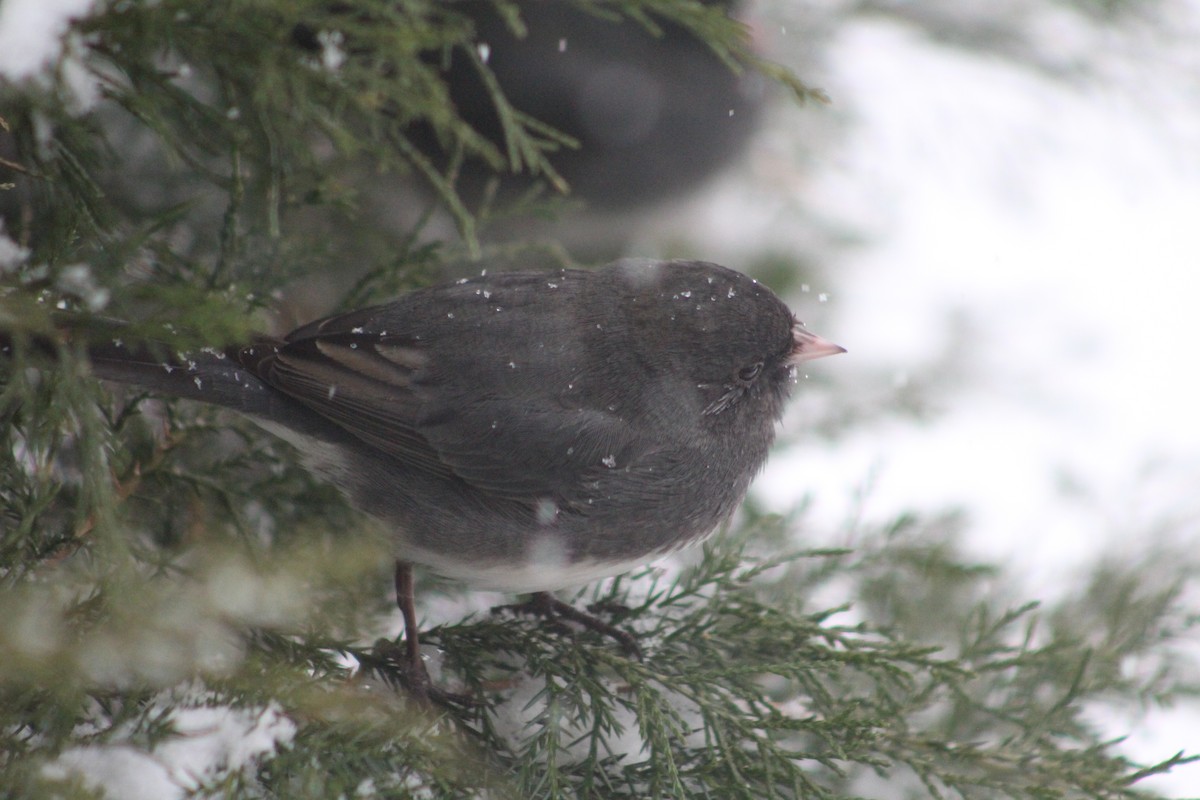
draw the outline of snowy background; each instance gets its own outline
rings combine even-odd
[[[1182,5],[1108,28],[1064,8],[1004,3],[978,5],[980,19],[941,21],[959,32],[971,22],[1011,28],[1028,50],[1019,56],[937,40],[937,22],[885,14],[857,16],[837,26],[819,75],[804,74],[833,98],[828,112],[844,118],[846,139],[824,150],[794,146],[804,160],[791,185],[803,206],[862,236],[864,243],[841,250],[827,281],[793,306],[820,319],[815,329],[848,348],[850,354],[810,367],[859,392],[883,397],[910,382],[937,383],[947,363],[958,369],[933,392],[937,405],[924,421],[892,420],[861,426],[831,442],[804,442],[775,456],[755,489],[780,511],[793,507],[800,486],[812,502],[805,532],[836,544],[850,514],[882,523],[907,510],[965,509],[971,554],[1022,577],[1027,596],[1050,600],[1076,586],[1103,551],[1133,559],[1159,536],[1181,549],[1200,547],[1200,393],[1194,308],[1200,291],[1200,6]],[[1099,721],[1114,736],[1129,735],[1126,752],[1147,762],[1181,749],[1200,753],[1200,707],[1185,707]],[[787,240],[789,228],[781,213],[756,217],[753,209],[722,232]],[[1146,784],[1175,797],[1200,795],[1200,766],[1192,765]],[[787,62],[789,22],[799,28],[802,12],[785,8],[765,12],[780,23],[770,46]],[[759,153],[761,183],[780,181],[774,160],[788,152],[777,128],[767,139],[774,156]],[[803,141],[810,114],[795,112],[776,126]],[[712,198],[701,214],[724,215],[737,205]]]

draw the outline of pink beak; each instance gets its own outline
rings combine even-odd
[[[793,327],[793,338],[794,344],[790,355],[787,361],[791,366],[799,363],[846,352],[846,349],[808,331],[801,323],[797,322]]]

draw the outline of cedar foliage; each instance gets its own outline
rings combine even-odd
[[[546,155],[576,143],[494,98],[507,124],[502,148],[482,138],[454,115],[438,73],[439,54],[474,51],[469,20],[441,1],[357,0],[353,2],[117,2],[76,23],[70,64],[47,81],[0,87],[6,233],[27,252],[0,270],[0,319],[19,346],[0,365],[0,794],[25,797],[95,797],[78,775],[46,767],[74,748],[127,748],[146,754],[180,737],[174,714],[184,708],[278,709],[295,730],[274,752],[193,778],[194,795],[233,797],[844,797],[1139,798],[1138,779],[1189,760],[1180,753],[1151,766],[1130,763],[1117,742],[1101,740],[1085,712],[1099,703],[1162,703],[1195,691],[1178,641],[1195,625],[1183,607],[1185,559],[1107,566],[1080,602],[1046,610],[998,592],[996,570],[964,560],[955,544],[962,519],[904,517],[884,530],[858,531],[848,551],[790,551],[804,514],[785,520],[745,510],[736,526],[683,568],[609,580],[577,596],[639,634],[647,659],[635,662],[591,634],[568,635],[533,620],[474,613],[426,631],[427,646],[440,652],[438,681],[474,701],[423,709],[400,689],[385,632],[395,634],[386,536],[296,466],[294,452],[246,422],[196,405],[158,401],[96,385],[69,342],[51,359],[21,346],[23,334],[48,331],[55,308],[120,317],[181,347],[234,341],[267,322],[266,312],[300,280],[354,260],[335,306],[353,306],[426,282],[456,260],[486,260],[492,249],[480,234],[512,209],[467,204],[455,187],[455,160],[439,166],[419,154],[405,132],[421,120],[457,155],[545,178],[547,189],[518,202],[551,209],[560,183]],[[746,49],[743,30],[716,10],[687,0],[579,2],[617,24],[654,27],[667,18],[695,31],[734,69],[762,69],[805,99],[820,95]],[[364,222],[354,180],[370,175],[425,182],[433,199],[406,231]],[[449,214],[459,235],[430,242],[421,231],[435,213]],[[426,580],[423,602],[460,602],[466,591]],[[94,106],[80,110],[80,77],[100,95]],[[518,9],[499,1],[517,30]]]

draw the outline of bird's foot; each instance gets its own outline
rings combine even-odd
[[[404,640],[378,639],[366,658],[360,657],[360,663],[406,691],[413,700],[422,705],[436,704],[445,707],[473,707],[480,701],[469,695],[448,692],[434,685],[425,663],[419,656],[415,660],[411,657],[411,651]]]
[[[571,622],[610,638],[617,642],[625,653],[639,660],[643,660],[643,655],[635,637],[630,633],[602,620],[593,614],[580,610],[556,598],[548,592],[537,592],[532,595],[528,601],[521,603],[497,606],[492,609],[492,613],[509,612],[516,614],[535,615],[541,617],[561,630],[570,631],[563,621]]]

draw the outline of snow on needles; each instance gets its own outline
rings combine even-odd
[[[0,7],[0,76],[16,81],[30,78],[40,73],[59,58],[63,50],[65,36],[72,20],[90,14],[95,0],[6,0]]]
[[[69,31],[72,21],[91,14],[96,0],[4,0],[0,5],[0,81],[42,81],[57,68],[68,90],[70,102],[82,112],[93,105],[98,95],[94,82],[87,74],[79,60],[70,55],[75,48]]]
[[[296,730],[295,723],[285,716],[278,705],[272,703],[265,708],[253,709],[201,705],[171,709],[168,713],[174,735],[159,743],[149,752],[127,745],[84,746],[69,749],[44,769],[48,778],[63,780],[79,775],[89,788],[103,792],[106,796],[137,800],[181,800],[231,772],[242,770],[291,742]]]

